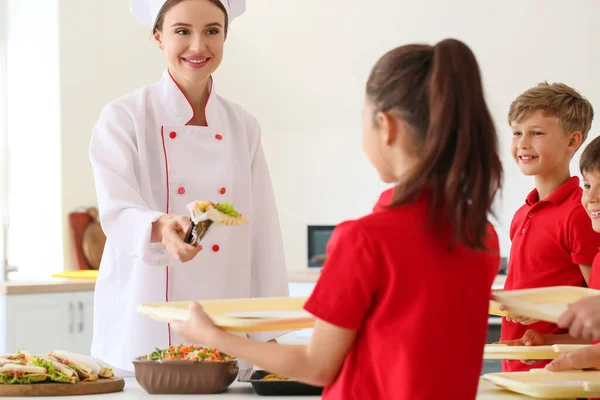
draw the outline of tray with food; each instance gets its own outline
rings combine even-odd
[[[492,291],[492,299],[506,307],[506,311],[510,314],[556,323],[561,314],[566,311],[568,305],[579,300],[587,297],[600,295],[600,290],[571,286],[557,286],[540,288],[515,290],[504,290]]]
[[[152,353],[133,359],[136,379],[142,388],[151,394],[213,394],[225,392],[234,381],[238,374],[239,370],[237,359],[213,349],[191,345],[180,345],[162,349],[157,349]]]
[[[257,394],[265,396],[320,396],[324,388],[303,383],[296,380],[274,374],[264,370],[254,370],[250,369],[242,372],[238,380],[241,382],[250,383]]]
[[[282,298],[258,298],[214,300],[198,301],[216,325],[225,330],[242,333],[264,331],[293,330],[314,327],[314,316],[302,309],[307,299],[306,297],[284,297]],[[145,304],[138,307],[138,312],[145,314],[158,321],[169,322],[176,320],[189,320],[189,302],[162,302]]]
[[[187,207],[190,213],[190,220],[191,224],[184,241],[190,244],[199,244],[213,226],[230,226],[248,224],[248,219],[236,210],[232,204],[227,202],[216,203],[205,201],[195,201],[188,204]]]
[[[582,349],[591,346],[589,345],[583,345],[561,344],[542,346],[510,346],[498,343],[496,344],[486,344],[484,351],[484,359],[489,360],[496,360],[500,359],[511,360],[550,360],[558,358],[562,354]]]
[[[114,376],[111,368],[99,360],[83,355],[60,350],[56,350],[44,355],[31,354],[25,351],[0,355],[0,396],[4,397],[45,396],[62,396],[110,393],[121,391],[125,384],[124,379]]]
[[[490,382],[503,389],[529,396],[542,399],[600,398],[600,371],[585,371],[577,370],[573,371],[553,372],[542,369],[533,369],[526,372],[491,373],[483,376],[483,379]]]

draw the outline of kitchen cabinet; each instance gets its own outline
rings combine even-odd
[[[0,299],[0,352],[14,352],[21,349],[34,353],[45,353],[57,349],[61,349],[89,355],[92,337],[93,317],[93,291],[76,292],[2,295]]]

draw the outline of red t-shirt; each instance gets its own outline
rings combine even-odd
[[[545,199],[540,201],[537,190],[533,190],[528,196],[525,204],[516,213],[511,224],[510,237],[512,242],[509,261],[508,275],[505,285],[506,290],[569,285],[574,286],[586,286],[579,264],[591,264],[600,246],[600,234],[593,230],[590,218],[581,204],[582,191],[577,177],[572,177]],[[520,339],[528,329],[533,329],[543,334],[565,333],[554,324],[547,322],[540,322],[530,325],[508,322],[503,317],[501,336],[501,340],[509,340]],[[503,371],[525,371],[535,368],[543,368],[549,361],[528,365],[521,362],[503,360]]]
[[[328,400],[377,399],[411,400],[418,399],[474,399],[482,366],[483,348],[486,341],[488,311],[491,285],[499,267],[498,239],[493,227],[489,224],[488,251],[474,251],[459,243],[450,250],[451,233],[447,222],[439,218],[429,225],[430,197],[425,194],[413,203],[391,209],[376,206],[373,214],[341,224],[335,230],[328,245],[328,256],[321,275],[304,308],[318,318],[339,327],[358,331],[356,339],[349,351],[337,380],[324,391],[323,398]],[[456,368],[438,368],[442,361],[456,364]],[[388,192],[381,196],[383,202],[390,198]]]

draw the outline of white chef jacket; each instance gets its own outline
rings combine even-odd
[[[205,113],[208,126],[187,126],[193,115],[191,105],[166,69],[158,84],[141,88],[106,105],[93,130],[90,148],[90,156],[97,192],[101,224],[107,238],[95,289],[92,355],[122,370],[133,371],[132,359],[172,344],[186,343],[167,326],[137,312],[136,308],[142,303],[209,299],[289,296],[282,239],[271,179],[261,144],[260,127],[256,119],[241,107],[217,95],[213,82]],[[202,243],[204,249],[191,261],[182,264],[170,257],[161,243],[150,243],[152,223],[165,214],[190,215],[185,205],[196,200],[231,203],[251,221],[247,225],[228,227],[213,227]],[[252,335],[256,339],[265,341],[277,337],[281,331]]]

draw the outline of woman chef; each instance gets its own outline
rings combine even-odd
[[[136,308],[142,303],[207,299],[288,296],[282,240],[270,176],[261,143],[258,121],[241,107],[219,96],[212,75],[221,63],[228,25],[245,10],[244,0],[131,0],[132,13],[139,22],[153,28],[154,38],[165,54],[168,66],[159,82],[128,94],[105,106],[93,131],[90,152],[97,193],[101,223],[107,239],[95,291],[94,328],[91,353],[124,372],[133,371],[132,358],[182,342],[168,327],[136,312]],[[196,200],[231,203],[251,221],[246,225],[212,229],[203,241],[203,247],[188,245],[182,239],[190,224],[186,204]],[[258,339],[266,341],[278,336],[274,333],[260,335]]]

